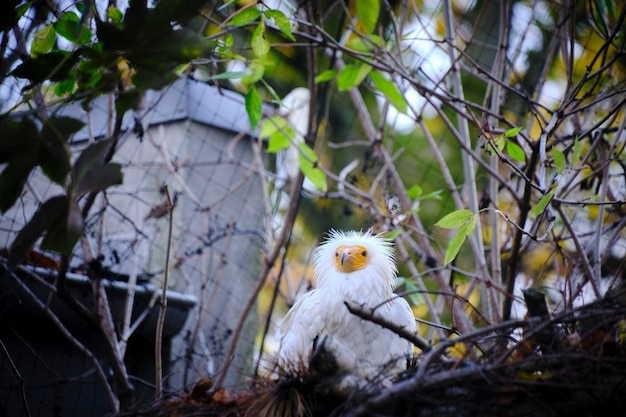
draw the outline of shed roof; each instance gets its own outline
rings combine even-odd
[[[122,124],[122,131],[132,130],[138,122],[145,128],[161,124],[182,120],[188,120],[234,132],[247,132],[250,128],[243,95],[233,91],[216,87],[188,77],[182,77],[171,85],[159,91],[150,90],[144,95],[141,106],[138,110],[126,112]],[[111,117],[115,104],[112,94],[98,97],[92,101],[90,108],[86,111],[82,108],[80,103],[73,103],[59,108],[57,115],[77,118],[84,122],[85,126],[73,136],[73,141],[78,142],[92,138],[107,137],[113,123]]]

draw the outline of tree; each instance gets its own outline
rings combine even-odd
[[[576,307],[621,289],[623,276],[624,131],[624,8],[614,1],[565,2],[481,1],[471,4],[361,0],[345,2],[306,2],[290,9],[262,3],[229,2],[223,5],[160,0],[153,8],[134,0],[126,11],[89,2],[79,3],[74,10],[55,14],[46,3],[9,4],[3,31],[3,82],[9,74],[24,83],[26,113],[13,106],[3,114],[0,155],[5,166],[0,177],[0,209],[11,208],[35,166],[68,190],[61,198],[47,202],[14,242],[8,263],[14,265],[45,231],[42,247],[70,256],[80,236],[82,221],[97,193],[122,181],[119,167],[109,162],[120,131],[114,128],[111,139],[89,147],[75,163],[70,162],[66,148],[68,138],[80,127],[75,121],[48,114],[51,103],[85,101],[112,91],[116,97],[117,122],[146,89],[160,89],[182,72],[224,86],[235,85],[244,95],[251,129],[266,139],[269,154],[295,151],[296,176],[284,187],[275,187],[273,172],[266,173],[276,202],[287,196],[290,205],[272,207],[274,216],[283,216],[265,256],[266,268],[259,274],[273,292],[271,308],[287,288],[277,261],[289,253],[306,261],[306,252],[288,247],[293,231],[318,237],[335,217],[354,228],[372,227],[394,239],[400,265],[400,287],[414,303],[416,315],[433,323],[421,332],[425,338],[451,348],[450,334],[493,336],[459,343],[469,358],[523,344],[514,334],[526,312],[523,289],[541,289],[547,296],[551,315],[573,313]],[[305,132],[284,114],[263,115],[263,101],[279,104],[294,87],[306,87],[311,92]],[[24,140],[38,150],[36,159],[22,154]],[[95,183],[87,173],[94,169],[107,172]],[[29,25],[14,31],[16,20],[28,16]],[[297,294],[287,292],[282,302],[288,306]],[[580,328],[567,327],[568,335],[579,334]],[[618,320],[605,324],[615,332]],[[57,35],[71,46],[61,48]],[[307,221],[296,215],[299,208]]]

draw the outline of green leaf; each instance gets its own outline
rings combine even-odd
[[[229,71],[213,75],[207,78],[207,80],[215,80],[236,79],[241,78],[245,76],[252,75],[248,72],[244,71],[236,71],[228,72]]]
[[[448,214],[438,221],[435,225],[439,227],[449,229],[456,228],[461,226],[470,220],[474,215],[470,210],[466,209],[462,209],[460,210],[456,210]]]
[[[57,82],[54,87],[54,93],[59,97],[61,97],[72,92],[73,91],[76,84],[74,78],[68,78],[68,79]]]
[[[315,78],[315,83],[321,83],[329,81],[335,78],[337,74],[337,70],[326,70],[321,73]]]
[[[250,130],[253,131],[255,130],[262,116],[262,101],[260,96],[256,88],[253,85],[248,91],[245,96],[245,105],[249,120],[250,126]]]
[[[123,13],[117,8],[113,6],[110,6],[107,10],[107,18],[116,23],[121,23],[123,18]]]
[[[55,224],[63,222],[64,216],[67,220],[68,204],[68,198],[64,195],[59,195],[49,199],[41,205],[28,222],[20,231],[15,238],[10,247],[8,261],[9,267],[14,267],[20,263],[39,238],[43,235],[45,231],[54,228]]]
[[[79,55],[59,50],[54,50],[50,52],[36,57],[32,59],[26,59],[17,67],[10,74],[20,78],[28,79],[34,83],[40,83],[48,79],[52,81],[60,81],[66,79],[71,69],[78,60]]]
[[[441,190],[436,190],[432,192],[417,197],[417,199],[422,200],[441,200],[441,195],[444,191],[440,189]]]
[[[296,41],[294,37],[291,30],[291,24],[285,14],[279,10],[268,10],[263,14],[269,19],[273,19],[276,26],[280,31],[292,41]]]
[[[31,157],[31,159],[36,160],[33,156],[38,153],[39,131],[32,119],[25,117],[20,120],[5,120],[0,123],[0,164],[8,163],[17,155],[21,152]]]
[[[62,210],[56,222],[49,225],[43,238],[41,245],[42,249],[58,252],[65,255],[70,256],[78,240],[82,234],[83,226],[83,220],[81,211],[78,205],[75,201],[70,201],[66,198],[64,198]]]
[[[56,31],[52,25],[47,25],[41,29],[34,34],[33,40],[31,46],[31,55],[35,56],[47,53],[52,49],[56,40]]]
[[[247,25],[252,23],[256,21],[261,15],[261,11],[253,7],[250,7],[238,13],[228,22],[228,26],[235,26],[239,27]]]
[[[495,140],[495,146],[499,152],[502,152],[505,146],[507,141],[505,140],[503,136],[498,136]]]
[[[423,192],[422,188],[419,186],[417,185],[415,185],[408,189],[407,190],[407,194],[410,199],[415,199],[421,196]]]
[[[342,68],[339,73],[337,77],[337,86],[340,91],[348,91],[349,89],[359,85],[369,73],[371,69],[371,66],[364,64],[358,66],[350,64]]]
[[[351,39],[346,43],[346,47],[355,51],[363,53],[370,53],[373,45],[381,48],[384,44],[384,40],[379,36],[374,34],[370,34],[366,39],[359,37],[355,37]]]
[[[398,112],[406,114],[407,110],[407,103],[404,97],[395,84],[376,71],[372,71],[368,74],[372,80],[376,89],[383,93],[390,103],[395,107]]]
[[[257,57],[265,57],[269,52],[270,48],[270,44],[264,37],[265,29],[265,25],[262,20],[257,26],[252,35],[251,44],[253,51]]]
[[[69,117],[60,117],[52,116],[45,122],[41,132],[41,146],[38,160],[43,172],[49,179],[58,184],[64,185],[71,166],[70,159],[70,154],[68,142],[70,137],[84,126],[84,123],[77,119]]]
[[[241,78],[241,82],[245,85],[249,85],[254,83],[260,80],[263,76],[265,69],[265,64],[263,60],[256,59],[251,61],[251,62],[248,66],[246,72],[249,74]]]
[[[23,17],[33,4],[34,0],[32,0],[26,2],[15,8],[15,10],[17,18],[19,18]]]
[[[34,156],[28,152],[20,152],[20,154],[13,156],[9,164],[4,168],[0,174],[0,212],[4,213],[11,208],[22,194],[25,184],[29,177],[31,172],[36,167],[36,160]],[[28,149],[34,152],[36,156],[37,147],[29,147]],[[27,145],[26,140],[23,145]]]
[[[106,162],[112,147],[115,143],[112,139],[101,139],[85,148],[77,158],[73,168],[73,190],[76,195],[82,195],[91,192],[102,191],[113,185],[121,184],[123,180],[122,169],[121,165]]]
[[[445,253],[445,258],[444,263],[446,265],[456,258],[457,255],[466,239],[467,235],[459,230],[455,236],[453,236],[449,243]]]
[[[55,132],[63,141],[67,141],[71,136],[81,130],[86,124],[80,120],[73,117],[63,116],[51,116],[47,122],[47,126],[53,128]]]
[[[73,12],[69,11],[63,13],[60,20],[54,23],[54,27],[59,35],[72,42],[81,45],[87,44],[91,41],[92,35],[91,31],[86,26],[82,25],[78,16]]]
[[[76,189],[83,180],[94,167],[99,167],[103,165],[114,143],[113,139],[102,139],[104,140],[99,140],[85,148],[81,153],[75,162],[73,168],[73,182]]]
[[[221,40],[224,44],[224,45],[228,47],[232,47],[234,43],[234,39],[231,33],[221,38]]]
[[[504,134],[505,137],[510,138],[516,136],[522,129],[522,127],[514,127],[516,128],[512,128],[506,131]]]
[[[525,162],[525,154],[522,148],[518,145],[510,141],[506,141],[506,149],[509,156],[515,160],[522,162]]]
[[[551,190],[540,199],[535,207],[533,207],[529,213],[533,216],[537,216],[542,213],[543,213],[546,207],[556,193],[556,188],[552,188]]]
[[[129,89],[118,94],[115,100],[115,104],[116,114],[121,116],[128,111],[132,109],[137,109],[141,103],[142,94],[140,90],[136,89]]]
[[[356,4],[357,10],[357,14],[359,19],[363,24],[365,28],[367,33],[373,32],[376,27],[380,11],[380,0],[357,0]]]
[[[552,153],[554,161],[557,171],[558,174],[562,174],[565,168],[566,168],[567,163],[564,153],[559,150],[553,147],[552,152]]]
[[[423,303],[423,294],[421,294],[419,289],[415,283],[414,280],[403,277],[396,277],[396,286],[404,285],[404,295],[409,301],[413,305],[417,306]]]
[[[326,176],[322,170],[317,167],[318,158],[312,149],[304,143],[299,143],[300,151],[298,156],[300,168],[305,177],[318,189],[322,191],[327,191],[327,183]]]
[[[574,149],[571,162],[573,167],[574,166],[580,163],[581,159],[581,153],[582,151],[580,142],[576,136],[574,144]]]
[[[260,138],[269,137],[268,144],[266,151],[269,153],[275,153],[289,147],[293,141],[290,139],[295,137],[295,133],[292,128],[283,117],[278,116],[274,116],[264,120],[261,126]]]
[[[278,130],[281,123],[284,125],[286,124],[285,120],[279,116],[272,116],[274,117],[264,119],[261,125],[260,133],[260,137],[263,138],[269,137],[273,134]]]
[[[94,163],[81,177],[79,181],[74,188],[74,191],[77,196],[92,192],[104,191],[111,186],[115,185],[122,184],[123,180],[122,168],[120,164],[114,163]]]
[[[386,233],[384,236],[387,239],[392,240],[396,237],[402,234],[405,231],[402,229],[398,228]]]
[[[459,233],[465,233],[466,236],[469,236],[474,232],[477,222],[478,215],[473,215],[469,220],[468,222],[467,222],[459,228]]]
[[[269,137],[267,149],[266,151],[269,153],[275,153],[282,150],[287,149],[291,144],[290,138],[281,131],[277,131]]]

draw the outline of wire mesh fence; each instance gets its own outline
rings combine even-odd
[[[77,200],[84,212],[82,237],[69,259],[41,249],[40,240],[18,268],[7,267],[8,251],[36,212],[55,196],[68,194],[74,184],[53,182],[46,167],[32,171],[14,205],[0,216],[0,248],[3,259],[0,287],[0,414],[63,415],[97,415],[113,411],[118,400],[128,409],[150,402],[159,389],[155,345],[164,353],[163,383],[166,394],[185,392],[207,377],[231,392],[243,391],[257,375],[271,375],[276,347],[273,337],[277,323],[296,299],[312,287],[311,252],[329,228],[373,229],[392,235],[400,268],[399,290],[410,300],[416,317],[429,323],[419,329],[425,339],[439,341],[528,314],[523,289],[542,288],[554,312],[565,313],[622,285],[625,252],[623,208],[626,187],[624,163],[624,14],[616,1],[453,1],[385,2],[373,25],[359,5],[375,2],[266,2],[240,10],[235,3],[209,4],[200,15],[202,40],[213,52],[175,70],[185,75],[161,88],[134,95],[129,81],[158,82],[158,70],[125,51],[110,66],[119,77],[115,94],[93,94],[89,88],[69,96],[59,80],[33,81],[33,67],[16,71],[21,58],[42,45],[28,39],[42,39],[53,27],[56,47],[70,49],[87,63],[99,51],[69,40],[60,23],[77,22],[86,5],[71,1],[50,6],[18,7],[23,13],[4,30],[0,107],[10,122],[32,118],[40,131],[53,119],[76,118],[85,124],[68,139],[73,164],[106,140],[116,140],[111,162],[122,167],[123,183]],[[447,212],[471,211],[462,227],[474,224],[449,260],[455,230],[434,226]],[[253,130],[249,126],[254,113],[251,85],[280,106],[264,105]],[[94,2],[94,6],[114,28],[129,23],[115,17],[116,2]],[[306,113],[298,113],[297,98],[282,93],[307,83]],[[167,277],[166,321],[160,324],[161,288]],[[491,343],[478,338],[460,350],[467,353]],[[138,99],[131,110],[116,118],[124,99]],[[291,136],[277,153],[271,135]],[[4,174],[17,164],[0,154]],[[106,178],[110,174],[104,164],[89,175]],[[509,335],[515,343],[524,337],[519,326]],[[92,35],[112,36],[89,22]],[[176,48],[159,38],[164,56]],[[78,84],[87,64],[76,64]],[[164,326],[164,341],[157,341],[157,327]]]

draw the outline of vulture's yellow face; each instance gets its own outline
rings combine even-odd
[[[341,245],[336,248],[335,253],[335,266],[338,271],[346,273],[354,272],[363,268],[368,264],[368,251],[364,246],[356,244],[354,245]]]
[[[326,240],[317,247],[314,254],[314,278],[317,289],[324,288],[334,288],[338,285],[342,291],[351,286],[360,286],[369,291],[378,285],[385,294],[390,294],[395,286],[395,279],[397,270],[391,241],[380,235],[375,235],[369,230],[365,232],[355,231],[345,232],[331,229]]]

